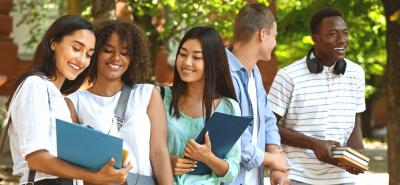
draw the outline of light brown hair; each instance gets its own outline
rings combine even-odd
[[[253,34],[261,29],[266,28],[268,32],[268,34],[273,26],[273,24],[276,20],[273,14],[270,9],[261,3],[249,3],[243,7],[236,16],[234,22],[234,35],[233,42],[245,42],[249,41]]]

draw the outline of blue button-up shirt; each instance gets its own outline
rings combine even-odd
[[[256,88],[259,123],[257,145],[252,144],[252,135],[253,125],[249,126],[242,135],[241,146],[242,151],[241,156],[240,171],[238,176],[232,184],[238,185],[243,184],[246,172],[255,168],[259,167],[259,172],[260,184],[263,184],[263,179],[264,169],[262,163],[264,159],[265,145],[270,144],[280,145],[280,137],[278,128],[276,124],[276,118],[269,108],[267,98],[267,94],[263,86],[261,74],[257,66],[255,65],[252,71],[254,77]],[[248,88],[248,82],[249,78],[245,68],[230,50],[232,48],[226,48],[226,52],[230,67],[233,83],[241,109],[242,116],[253,116],[252,104],[247,90]]]

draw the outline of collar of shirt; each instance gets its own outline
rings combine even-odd
[[[333,73],[334,75],[334,68],[336,64],[336,61],[332,66],[328,67],[328,66],[323,65],[323,71],[326,73]],[[310,56],[310,59],[316,58],[313,52],[312,52]]]

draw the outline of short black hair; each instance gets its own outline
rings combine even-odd
[[[338,16],[343,18],[343,16],[338,10],[331,8],[324,8],[315,13],[312,17],[310,23],[311,34],[316,34],[318,30],[319,25],[320,25],[324,18]]]

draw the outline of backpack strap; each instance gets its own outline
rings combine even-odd
[[[114,120],[117,124],[118,132],[124,123],[124,119],[127,105],[128,103],[129,97],[131,93],[132,87],[128,86],[129,85],[124,85],[122,89],[121,94],[118,101],[117,105],[114,112]]]

